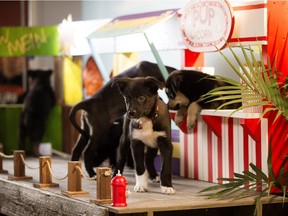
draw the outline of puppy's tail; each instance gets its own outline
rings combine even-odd
[[[79,125],[76,120],[76,114],[78,110],[85,110],[84,107],[83,103],[79,102],[81,103],[79,103],[72,107],[72,109],[70,111],[69,115],[69,119],[72,124],[77,131],[87,139],[89,139],[89,134],[82,129]]]

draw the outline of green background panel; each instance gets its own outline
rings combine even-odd
[[[5,154],[13,154],[13,151],[18,149],[19,127],[19,120],[21,113],[22,109],[22,105],[0,105],[0,141],[3,145],[3,150]],[[49,142],[52,144],[52,148],[58,150],[62,151],[62,110],[61,106],[55,106],[51,111],[48,120],[45,134],[41,142]],[[26,138],[26,147],[28,152],[31,151],[31,145]]]

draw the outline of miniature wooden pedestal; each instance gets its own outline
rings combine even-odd
[[[14,151],[14,176],[8,176],[8,179],[11,180],[30,180],[34,179],[30,176],[26,176],[25,173],[25,165],[22,159],[22,156],[24,159],[25,155],[25,152],[22,150],[18,150]]]
[[[7,170],[3,170],[3,159],[1,155],[1,154],[0,155],[0,173],[2,174],[6,174],[9,172]],[[1,143],[0,146],[0,153],[1,153],[4,153],[3,152],[3,147]]]
[[[39,158],[39,167],[40,183],[34,183],[33,186],[37,188],[55,187],[59,187],[59,184],[55,183],[52,182],[51,163],[51,157],[47,156],[42,156],[40,157]],[[50,165],[50,170],[49,168]]]
[[[93,203],[98,204],[110,204],[112,203],[111,194],[111,169],[109,168],[98,168],[96,169],[97,179],[97,195],[96,199],[89,200]]]
[[[68,190],[66,191],[61,191],[62,195],[64,195],[69,197],[78,196],[88,195],[90,193],[82,190],[81,173],[80,171],[76,169],[76,165],[77,166],[81,168],[81,162],[77,161],[69,161],[68,164]]]

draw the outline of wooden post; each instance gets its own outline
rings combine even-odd
[[[55,183],[52,183],[52,175],[51,171],[52,171],[51,161],[51,157],[49,156],[42,156],[40,157],[39,158],[39,173],[40,183],[38,184],[34,183],[33,186],[37,188],[54,187],[59,187],[59,184]],[[50,169],[49,167],[50,165]]]
[[[82,187],[81,180],[81,172],[75,167],[77,166],[81,168],[81,162],[77,161],[69,161],[68,164],[68,190],[66,191],[61,191],[62,195],[69,196],[69,197],[76,196],[81,196],[90,194],[86,191],[84,191],[80,188]]]
[[[9,172],[7,170],[3,170],[3,159],[1,155],[1,154],[0,155],[0,173],[2,174],[6,174]],[[0,153],[1,153],[4,153],[3,152],[3,147],[1,143],[0,146]]]
[[[96,204],[110,204],[112,203],[111,194],[111,168],[98,168],[96,169],[97,179],[97,195],[96,199],[89,200],[92,202]]]
[[[14,176],[8,176],[8,179],[11,180],[30,180],[34,179],[30,176],[26,176],[25,173],[25,165],[23,161],[21,156],[25,157],[25,152],[22,150],[15,150],[14,153]]]

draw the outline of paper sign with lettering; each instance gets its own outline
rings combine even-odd
[[[192,0],[184,7],[181,19],[181,29],[185,44],[186,44],[191,51],[196,52],[208,52],[215,51],[224,47],[226,43],[231,35],[233,31],[234,19],[233,15],[232,10],[228,2],[224,0]]]
[[[50,55],[55,56],[59,55],[60,47],[58,36],[58,26],[47,26],[43,27],[0,27],[0,56],[5,56],[9,57],[16,56],[25,56],[46,55]]]

